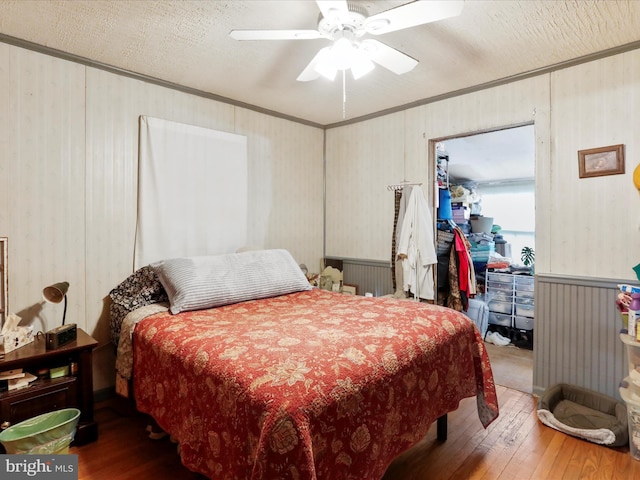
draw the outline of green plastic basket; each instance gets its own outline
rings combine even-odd
[[[74,437],[81,411],[72,407],[43,414],[13,425],[0,433],[0,441],[8,454],[49,454],[68,453],[68,448]]]

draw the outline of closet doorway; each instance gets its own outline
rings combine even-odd
[[[485,303],[489,312],[489,323],[485,340],[497,384],[531,393],[532,389],[533,345],[535,338],[533,276],[534,258],[523,258],[523,252],[530,251],[535,254],[535,132],[532,124],[439,139],[430,141],[436,168],[436,176],[441,189],[446,187],[450,191],[453,221],[467,233],[472,245],[471,254],[477,271],[478,293],[475,300]],[[492,218],[490,229],[477,226]],[[531,291],[516,291],[516,285],[524,286]],[[492,259],[483,265],[488,249]],[[500,276],[491,275],[487,281],[487,272],[499,272]],[[505,281],[505,285],[495,284],[495,280]],[[495,332],[500,338],[493,342]],[[510,343],[503,346],[505,337]]]

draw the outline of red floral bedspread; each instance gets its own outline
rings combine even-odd
[[[180,442],[182,462],[187,467],[215,479],[262,480],[352,479],[357,480],[380,479],[393,458],[422,439],[433,421],[456,408],[463,397],[477,396],[478,414],[485,427],[498,416],[498,404],[490,365],[479,331],[467,317],[457,311],[416,302],[351,296],[316,289],[283,296],[176,315],[160,312],[137,324],[134,334],[134,388],[138,409],[151,415]]]

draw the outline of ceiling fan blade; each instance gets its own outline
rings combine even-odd
[[[361,47],[372,61],[393,72],[399,75],[411,71],[419,62],[413,58],[383,43],[373,39],[362,40]]]
[[[342,24],[344,20],[349,18],[349,12],[348,5],[346,0],[315,0],[324,18],[337,24]]]
[[[321,38],[320,32],[316,30],[232,30],[229,34],[230,37],[237,40],[293,40],[314,39]]]
[[[380,13],[372,16],[367,19],[364,26],[365,30],[371,34],[378,35],[432,22],[451,17],[460,15],[464,4],[464,0],[460,0],[428,1],[418,0]]]
[[[324,47],[317,53],[311,61],[300,74],[297,78],[297,81],[311,81],[319,78],[321,74],[316,70],[317,65],[321,62],[324,57],[328,54],[330,47]]]

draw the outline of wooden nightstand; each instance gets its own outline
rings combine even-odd
[[[26,388],[0,393],[0,425],[4,428],[40,414],[71,407],[78,408],[81,412],[74,443],[80,445],[97,440],[98,434],[97,424],[94,420],[93,409],[92,349],[96,347],[98,342],[82,330],[78,328],[76,340],[68,343],[55,350],[46,350],[44,337],[40,335],[30,344],[6,354],[4,360],[0,360],[0,372],[20,368],[36,375],[39,369],[67,366],[72,362],[77,363],[77,372],[75,376],[70,374],[56,379],[39,379],[33,382]]]

